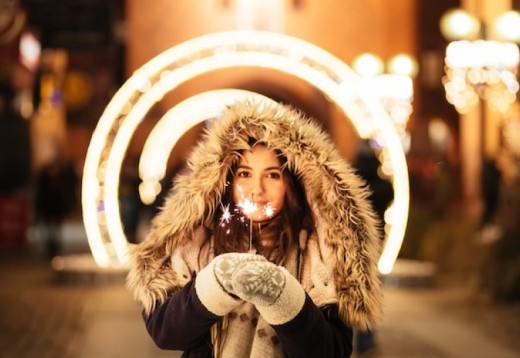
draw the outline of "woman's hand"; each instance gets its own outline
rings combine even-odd
[[[275,265],[262,256],[248,253],[227,253],[215,257],[199,274],[196,284],[196,290],[204,305],[211,311],[219,315],[224,315],[243,300],[254,304],[264,319],[271,324],[283,324],[294,318],[300,311],[304,304],[306,295],[303,288],[296,278],[289,273],[284,267]],[[217,301],[214,297],[220,297]]]
[[[236,295],[233,284],[233,276],[239,267],[247,263],[268,263],[267,259],[263,256],[249,253],[226,253],[218,256],[213,259],[214,263],[213,267],[213,271],[218,282],[227,293],[236,297]]]
[[[233,287],[233,292],[242,299],[257,304],[267,306],[274,304],[280,296],[286,284],[286,278],[282,268],[266,260],[243,261],[239,266],[237,266],[232,274],[230,282]]]
[[[195,289],[198,297],[203,305],[211,312],[219,316],[224,316],[244,301],[235,294],[232,281],[233,273],[243,264],[247,262],[252,262],[267,261],[263,256],[246,253],[227,253],[215,257],[198,273],[195,282]]]
[[[276,265],[266,260],[250,260],[243,262],[235,268],[231,278],[231,283],[234,294],[243,300],[253,303],[261,315],[268,323],[276,325],[285,323],[293,319],[301,310],[304,304],[306,295],[303,288],[296,278],[289,273],[284,267]]]

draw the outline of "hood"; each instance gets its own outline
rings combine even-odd
[[[168,292],[180,288],[181,281],[171,269],[165,269],[163,264],[168,261],[173,249],[193,237],[197,228],[207,224],[218,206],[226,184],[226,174],[238,158],[236,151],[249,148],[248,139],[252,137],[282,151],[287,159],[287,165],[296,175],[305,188],[306,195],[317,221],[318,234],[333,253],[334,261],[329,263],[336,287],[341,318],[350,326],[364,328],[373,326],[380,317],[381,297],[377,266],[381,245],[381,241],[378,235],[376,218],[367,199],[369,194],[362,181],[338,151],[331,138],[313,121],[292,107],[264,102],[241,101],[226,107],[220,117],[214,121],[193,150],[187,160],[188,174],[178,177],[165,202],[163,210],[153,219],[150,232],[144,241],[131,249],[131,264],[127,283],[136,298],[148,310],[165,299]]]

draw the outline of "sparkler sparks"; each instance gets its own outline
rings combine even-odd
[[[225,206],[221,206],[222,210],[222,215],[220,219],[220,225],[223,226],[228,223],[229,223],[232,217],[232,215],[229,210],[229,206],[230,206],[229,204],[224,207]]]
[[[253,199],[254,195],[252,192],[250,200],[243,192],[243,188],[239,185],[237,185],[237,189],[241,195],[240,199],[236,205],[240,209],[241,213],[251,221],[253,217],[256,212],[263,212],[266,217],[270,218],[274,217],[275,211],[276,210],[273,206],[271,202],[267,202],[266,204],[259,207],[258,203],[255,203]],[[223,208],[223,214],[221,219],[221,223],[225,222],[228,223],[232,215],[229,209],[229,205]]]
[[[258,210],[257,204],[247,198],[244,197],[240,199],[240,201],[236,205],[240,208],[244,215],[251,219],[256,211]]]
[[[243,215],[249,219],[253,217],[254,213],[260,210],[264,213],[267,218],[273,218],[276,210],[273,206],[271,202],[268,202],[259,209],[258,204],[244,197],[237,203],[237,207],[239,208]],[[221,206],[222,210],[222,214],[220,218],[220,225],[224,226],[224,225],[229,223],[233,216],[229,203],[225,206]],[[244,216],[240,219],[244,220]]]
[[[271,218],[273,217],[275,212],[275,208],[272,206],[271,202],[267,202],[263,209],[265,214],[267,218]]]
[[[249,221],[249,240],[250,252],[254,252],[253,247],[253,217],[256,212],[262,213],[269,219],[275,216],[275,209],[270,201],[260,207],[259,204],[254,202],[254,193],[251,193],[251,199],[250,199],[244,195],[242,187],[237,184],[237,189],[241,195],[236,207],[233,211],[237,211],[241,214],[239,220],[245,223],[246,219]],[[228,225],[234,215],[231,212],[229,203],[224,207],[221,203],[222,214],[220,218],[220,226],[224,227],[227,223]],[[227,233],[229,233],[228,229]]]

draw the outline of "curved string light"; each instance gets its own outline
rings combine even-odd
[[[173,47],[154,58],[137,70],[118,91],[107,106],[94,132],[86,155],[82,193],[83,218],[90,246],[96,263],[101,266],[124,265],[128,262],[128,244],[122,228],[118,200],[119,175],[123,159],[134,131],[151,107],[167,93],[194,77],[220,69],[239,67],[253,67],[277,70],[303,80],[319,89],[340,107],[347,118],[351,120],[359,136],[363,138],[377,138],[382,145],[390,168],[395,197],[385,216],[386,224],[390,227],[379,263],[379,272],[389,274],[397,257],[404,235],[408,216],[409,192],[407,166],[400,140],[391,120],[378,99],[359,83],[359,77],[348,65],[322,49],[300,39],[277,33],[258,31],[231,31],[202,36]],[[190,124],[174,126],[178,139]]]

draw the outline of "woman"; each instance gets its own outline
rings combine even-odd
[[[376,262],[379,252],[377,221],[367,200],[368,190],[336,150],[333,143],[318,126],[290,107],[245,101],[236,103],[226,109],[221,118],[212,125],[188,159],[189,174],[178,177],[162,211],[155,217],[148,237],[132,251],[132,261],[127,284],[144,308],[144,317],[148,331],[158,346],[165,349],[182,350],[187,357],[349,357],[352,351],[352,329],[366,329],[372,327],[380,316],[380,286],[377,276]]]

